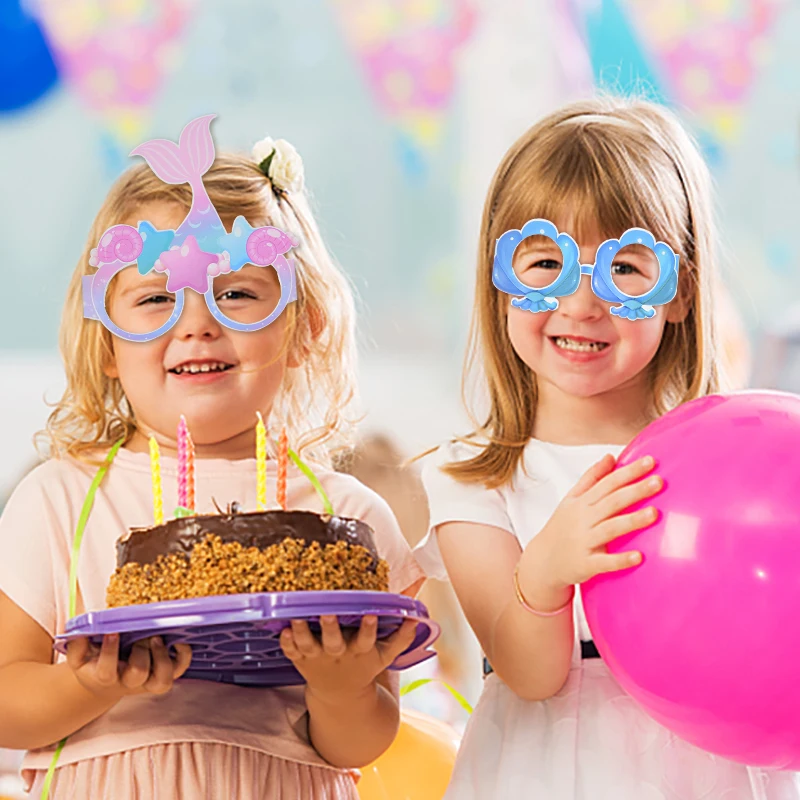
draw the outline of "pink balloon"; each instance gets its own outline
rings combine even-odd
[[[741,763],[769,768],[800,770],[800,397],[778,392],[755,391],[705,397],[687,404],[660,418],[633,440],[618,459],[621,466],[649,454],[657,460],[655,472],[665,479],[664,491],[648,502],[661,511],[656,524],[616,541],[608,551],[639,549],[645,561],[633,570],[595,578],[582,587],[586,614],[598,649],[622,687],[657,721],[697,747]]]

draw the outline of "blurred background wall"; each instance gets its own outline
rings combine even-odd
[[[409,452],[439,440],[460,425],[458,379],[471,300],[474,249],[481,205],[492,171],[509,143],[540,115],[599,86],[616,91],[642,90],[679,110],[701,143],[717,180],[724,274],[732,297],[731,320],[741,320],[741,377],[772,385],[795,381],[785,342],[796,328],[800,280],[793,230],[800,205],[798,142],[800,110],[800,2],[789,0],[297,0],[291,3],[224,0],[1,0],[0,5],[0,243],[6,301],[0,314],[3,446],[0,450],[0,487],[7,486],[33,456],[29,437],[44,420],[43,392],[52,400],[61,386],[56,334],[64,289],[96,210],[110,184],[131,161],[126,154],[147,136],[175,137],[192,116],[214,111],[217,147],[245,150],[265,135],[290,139],[302,154],[323,232],[360,296],[366,427],[391,429]]]
[[[245,150],[264,135],[291,140],[305,160],[306,177],[327,242],[348,273],[360,298],[364,432],[389,436],[398,454],[411,455],[467,425],[459,403],[459,376],[471,303],[473,259],[483,198],[494,168],[510,142],[542,114],[599,88],[619,92],[640,91],[677,109],[700,142],[715,176],[719,201],[720,249],[726,285],[727,352],[741,384],[800,389],[800,266],[796,233],[800,208],[800,3],[795,0],[291,0],[0,0],[0,247],[4,300],[0,314],[0,494],[35,460],[30,440],[63,385],[56,334],[64,291],[95,212],[110,184],[128,164],[131,147],[152,136],[175,139],[186,121],[213,111],[217,148]],[[476,669],[458,681],[473,697],[480,686]]]

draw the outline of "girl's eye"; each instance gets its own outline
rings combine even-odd
[[[611,268],[612,274],[621,275],[626,275],[641,274],[640,270],[628,263],[614,263]]]
[[[550,285],[560,276],[556,274],[562,269],[562,263],[555,258],[530,254],[526,260],[521,262],[518,277],[525,285],[533,289],[542,289]]]
[[[221,294],[216,298],[218,302],[222,300],[256,299],[256,295],[249,291],[240,289],[229,289]]]
[[[543,259],[532,263],[528,266],[529,269],[533,268],[550,269],[560,269],[562,265],[558,261],[551,259]]]
[[[140,306],[161,304],[167,302],[171,302],[175,299],[169,295],[161,294],[159,295],[155,295],[149,296],[145,298],[136,304]]]

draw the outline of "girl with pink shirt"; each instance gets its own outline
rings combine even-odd
[[[328,453],[348,435],[348,407],[355,391],[354,311],[348,284],[325,250],[302,188],[302,163],[288,143],[264,140],[251,158],[214,154],[208,116],[189,124],[177,145],[159,139],[137,148],[147,161],[123,173],[101,207],[68,289],[60,336],[68,386],[46,425],[52,457],[27,475],[10,498],[0,522],[0,747],[26,749],[22,772],[33,791],[60,798],[285,798],[311,800],[356,800],[355,769],[372,761],[391,744],[399,725],[398,686],[387,667],[413,641],[413,624],[404,626],[390,639],[376,643],[376,619],[367,617],[353,639],[344,639],[335,617],[323,618],[321,640],[313,636],[304,622],[293,622],[280,639],[284,651],[307,681],[303,687],[257,688],[181,678],[192,656],[183,644],[172,655],[158,637],[138,643],[126,661],[120,660],[118,637],[106,636],[99,649],[83,639],[71,643],[66,657],[53,652],[54,639],[68,621],[72,543],[93,479],[104,470],[86,521],[77,562],[77,613],[105,608],[105,590],[115,566],[115,541],[132,527],[153,524],[148,437],[159,442],[165,509],[177,507],[176,429],[184,414],[195,444],[196,512],[202,514],[234,502],[256,509],[257,477],[255,423],[259,411],[272,436],[285,427],[292,445],[310,462],[338,515],[362,519],[374,529],[378,551],[390,566],[390,591],[415,595],[423,577],[385,501],[350,476],[333,472]],[[293,251],[257,267],[255,250],[236,251],[239,217],[277,237],[282,230]],[[287,507],[322,512],[321,500],[307,478],[290,465],[286,481]],[[139,266],[119,269],[92,313],[85,286],[114,259],[130,260],[137,253]],[[230,252],[207,266],[213,290],[203,295],[209,239],[195,212],[230,241]],[[156,247],[171,266],[181,256],[194,272],[179,289],[166,284]],[[183,247],[168,249],[170,234],[178,241],[185,224],[198,229]],[[53,775],[46,777],[59,741],[66,739]],[[161,335],[150,335],[164,312],[170,318]],[[274,488],[278,470],[270,458],[266,482]],[[139,226],[138,249],[125,251]],[[286,306],[271,319],[263,311]],[[176,265],[167,283],[181,277]],[[142,275],[147,257],[154,268]]]

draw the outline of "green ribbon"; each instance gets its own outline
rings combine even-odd
[[[55,771],[59,758],[67,740],[67,736],[59,742],[59,743],[47,772],[43,786],[41,797],[41,800],[47,800],[49,794]]]
[[[313,472],[299,457],[292,449],[288,449],[288,455],[298,468],[308,479],[317,492],[324,506],[325,513],[331,516],[335,513],[331,503],[320,482]]]
[[[426,678],[416,680],[404,686],[400,690],[400,697],[404,696],[416,690],[425,685],[432,683],[436,683],[441,685],[448,690],[463,709],[469,714],[473,714],[473,708],[469,702],[454,688],[445,682],[440,680]]]
[[[69,619],[73,618],[76,614],[77,598],[77,574],[80,548],[88,518],[93,506],[95,495],[111,463],[125,440],[119,439],[111,448],[104,462],[100,467],[94,477],[86,496],[78,521],[72,547],[69,581]]]
[[[85,529],[94,501],[96,493],[118,451],[125,440],[120,438],[110,449],[103,463],[98,470],[93,479],[84,501],[78,521],[72,547],[69,578],[69,619],[75,617],[77,608],[77,574],[80,549]],[[60,756],[68,737],[64,737],[59,743],[54,754],[45,777],[41,796],[41,800],[47,800]]]

